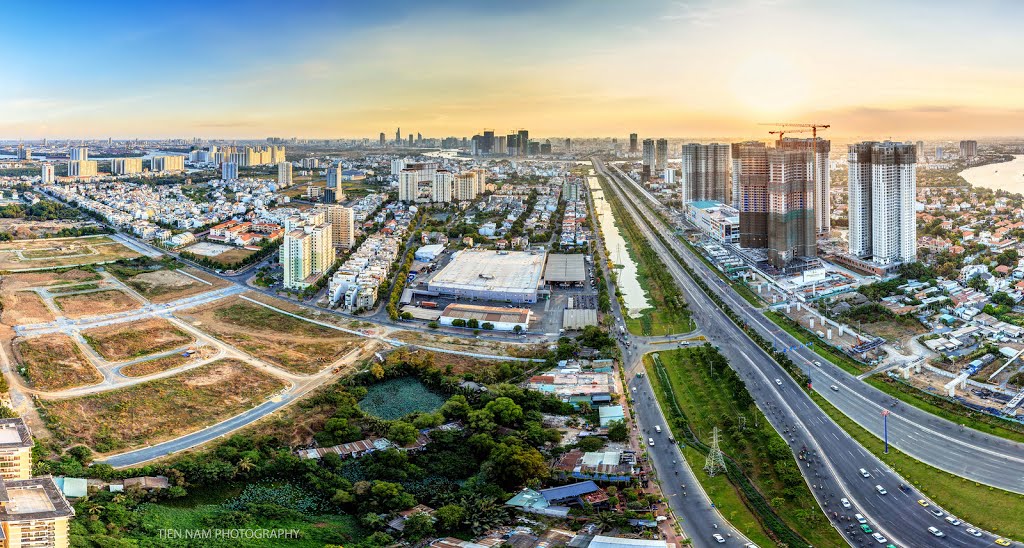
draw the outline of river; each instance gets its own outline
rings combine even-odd
[[[617,286],[622,296],[627,314],[630,318],[636,318],[641,316],[642,311],[652,307],[645,291],[639,282],[636,264],[628,252],[625,241],[615,221],[611,207],[605,199],[597,177],[590,174],[587,179],[594,203],[603,240],[611,261],[615,266]]]
[[[1012,161],[974,167],[963,170],[960,174],[966,181],[972,185],[993,189],[1004,190],[1013,193],[1024,193],[1024,155],[1015,155]]]

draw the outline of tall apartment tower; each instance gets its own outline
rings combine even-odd
[[[326,206],[326,218],[332,229],[332,243],[345,249],[349,249],[354,245],[355,239],[354,212],[352,208],[336,205]]]
[[[177,172],[184,171],[184,156],[154,156],[151,160],[151,172]]]
[[[313,209],[285,219],[283,240],[279,252],[279,257],[283,270],[283,284],[285,288],[302,290],[315,283],[317,276],[329,269],[335,260],[336,256],[333,244],[333,227],[327,220],[327,213],[321,209]]]
[[[430,197],[430,201],[434,203],[450,203],[453,198],[454,174],[450,171],[446,169],[438,169],[434,174],[431,184]]]
[[[332,166],[327,169],[326,182],[326,188],[340,189],[342,187],[341,183],[342,175],[342,167],[335,165],[337,166]]]
[[[865,142],[849,145],[848,152],[849,200],[849,254],[883,265],[911,262],[917,259],[917,243],[915,206],[916,186],[916,146],[909,143]]]
[[[73,147],[69,149],[70,161],[88,161],[88,147]]]
[[[667,167],[668,157],[668,140],[663,138],[656,141],[655,152],[655,172],[660,173],[664,172]]]
[[[432,184],[438,167],[437,163],[428,162],[426,163],[410,163],[399,172],[398,189],[398,200],[410,203],[430,202],[429,190],[424,189]]]
[[[977,147],[977,140],[962,140],[959,144],[961,160],[972,160],[978,156]]]
[[[526,157],[529,153],[529,134],[528,130],[521,129],[517,131],[517,137],[518,151],[517,156],[521,156]]]
[[[651,174],[654,172],[656,159],[655,144],[654,139],[644,139],[642,145],[642,181],[646,182],[646,181],[650,180]]]
[[[221,179],[225,181],[234,180],[238,180],[238,164],[233,162],[224,162],[221,167],[222,171]]]
[[[816,151],[812,147],[812,139],[785,138],[777,142],[777,148],[791,150],[807,150],[816,152],[812,159],[815,165],[812,176],[816,182],[816,187],[814,191],[814,205],[816,220],[816,230],[818,234],[827,234],[830,230],[830,215],[831,211],[830,198],[830,164],[829,160],[830,146],[830,141],[817,137]]]
[[[293,182],[293,165],[289,162],[283,161],[278,164],[278,176],[277,180],[279,189],[290,187]]]
[[[694,143],[682,146],[681,161],[682,165],[681,180],[681,198],[683,203],[694,201],[713,200],[725,204],[729,203],[730,186],[728,177],[729,167],[730,149],[729,145],[715,143],[704,145]]]
[[[41,167],[41,184],[51,184],[55,182],[55,174],[54,165],[47,163],[43,163]]]
[[[924,143],[921,139],[916,142],[916,153],[917,157],[923,160],[925,156],[925,152]]]
[[[124,175],[137,174],[142,172],[142,158],[116,158],[111,160],[111,173],[114,175]]]
[[[22,418],[0,419],[0,494],[0,532],[2,536],[0,547],[47,547],[66,548],[69,544],[69,521],[76,513],[51,476],[31,477],[33,439],[27,425]]]
[[[638,133],[631,133],[629,136],[629,150],[630,154],[636,154],[638,151]]]
[[[384,147],[386,144],[385,132],[380,132],[379,135],[379,146]]]
[[[731,144],[732,174],[732,205],[739,211],[740,227],[740,246],[747,248],[767,248],[768,175],[767,148],[763,142],[749,141]]]

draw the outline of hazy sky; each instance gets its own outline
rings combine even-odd
[[[0,51],[5,52],[0,81],[0,138],[83,137],[347,137],[416,132],[429,136],[470,135],[486,127],[501,132],[524,126],[534,135],[624,136],[634,130],[645,136],[742,136],[763,134],[758,122],[814,120],[833,124],[832,135],[881,137],[980,136],[1024,135],[1024,0],[910,1],[735,0],[666,2],[589,0],[230,2],[169,3],[163,8],[149,2],[51,2],[5,2],[0,27]]]

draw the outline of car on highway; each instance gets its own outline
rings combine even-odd
[[[871,476],[866,469],[860,467],[859,471],[860,475],[865,478],[870,478]]]
[[[725,543],[725,538],[721,535],[716,533],[712,535],[714,540],[718,543]]]
[[[841,503],[843,507],[847,509],[851,508],[851,506],[850,502],[847,498],[843,497],[845,498],[841,498]]]
[[[886,538],[880,534],[876,532],[871,535],[874,540],[879,544],[883,544],[887,542]]]
[[[649,438],[649,446],[654,446],[655,444],[654,440],[653,438]]]
[[[875,490],[881,495],[885,495],[887,494],[887,490],[880,485],[875,485]]]
[[[942,511],[937,508],[933,508],[930,512],[937,517],[941,517],[944,516],[944,512]]]
[[[1011,541],[1005,538],[999,537],[1001,538],[998,538],[994,541],[997,545],[1007,547],[1012,545]]]
[[[937,537],[944,537],[945,535],[942,531],[937,528],[933,526],[929,527],[928,528],[928,532]]]
[[[660,434],[661,433],[661,429],[660,425],[655,425],[655,428],[656,432]]]
[[[982,537],[983,533],[977,529],[972,527],[967,527],[966,532],[976,537]]]
[[[854,516],[856,520],[859,524],[866,524],[867,522],[863,515],[862,515],[858,513],[854,515]]]
[[[813,364],[818,367],[822,367],[822,365],[820,361],[813,361]]]
[[[830,385],[830,389],[837,392],[839,391],[839,389],[835,384],[831,384],[833,385]]]
[[[923,507],[927,507],[931,505],[926,501],[923,499],[919,499],[918,498],[917,503]]]
[[[865,533],[869,534],[873,532],[873,531],[870,526],[865,523],[860,525],[861,530]]]
[[[776,377],[775,382],[779,387],[780,385],[781,387],[782,383],[781,379],[777,378]]]
[[[953,516],[945,516],[945,521],[955,526],[959,526],[963,523],[958,519]]]

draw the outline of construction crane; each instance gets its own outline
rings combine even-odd
[[[811,132],[811,129],[801,129],[797,130],[777,130],[769,131],[769,134],[774,135],[778,135],[778,140],[780,143],[783,139],[783,136],[788,133],[804,133]]]
[[[819,128],[823,130],[830,128],[830,124],[812,123],[784,123],[777,122],[773,123],[763,123],[759,125],[773,126],[780,129],[773,130],[768,134],[779,134],[779,139],[778,146],[782,146],[783,135],[786,133],[804,133],[809,130],[812,134],[812,139],[809,146],[812,150],[812,177],[813,191],[814,195],[820,192],[818,177],[818,151],[817,132]],[[818,227],[816,219],[815,224],[815,232],[817,232]],[[827,203],[828,196],[824,196],[825,203]],[[816,200],[812,197],[812,204]],[[820,214],[815,211],[815,215]],[[826,166],[828,162],[826,157]]]
[[[830,124],[804,123],[762,123],[758,125],[773,126],[781,128],[793,127],[798,128],[808,128],[812,133],[812,137],[816,138],[818,128],[825,129],[830,128]],[[806,132],[808,129],[800,130],[787,130],[784,129],[771,132],[771,134],[778,133],[780,136],[780,141],[782,133],[791,132]]]

